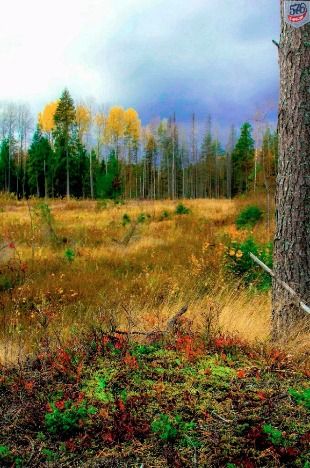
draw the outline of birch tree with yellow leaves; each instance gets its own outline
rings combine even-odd
[[[105,138],[107,143],[113,146],[117,160],[120,158],[120,152],[122,140],[124,137],[126,125],[125,111],[122,107],[116,106],[111,108],[108,115],[106,120],[105,133]]]
[[[79,104],[76,108],[76,120],[79,138],[81,142],[87,143],[87,139],[90,129],[92,121],[92,113],[90,107],[83,104]],[[92,154],[90,154],[89,161],[89,176],[90,184],[91,198],[94,199],[94,183],[93,170],[93,166],[92,162],[93,162]]]
[[[106,132],[106,123],[107,119],[103,111],[98,111],[93,118],[94,129],[96,145],[96,153],[98,161],[100,161],[102,154],[102,148],[105,142]]]
[[[39,113],[38,118],[38,123],[40,128],[43,133],[45,133],[51,144],[52,142],[52,137],[53,139],[52,131],[53,131],[55,127],[55,123],[54,118],[59,102],[59,100],[55,100],[45,105],[44,109]]]
[[[137,163],[137,158],[139,143],[141,132],[141,122],[139,118],[138,114],[136,110],[132,108],[128,108],[125,112],[125,131],[124,133],[126,150],[127,154],[128,177],[125,173],[125,187],[127,187],[127,192],[129,192],[124,194],[131,198],[134,190],[133,183],[133,170]],[[135,175],[135,192],[137,196],[137,172]]]

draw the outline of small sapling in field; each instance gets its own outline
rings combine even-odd
[[[190,212],[192,211],[183,204],[181,203],[177,205],[175,212],[175,214],[180,215],[186,215],[192,213]]]
[[[250,229],[254,227],[262,218],[263,214],[262,210],[258,207],[254,205],[250,206],[248,206],[241,211],[238,216],[236,220],[236,225],[238,229],[250,228]]]

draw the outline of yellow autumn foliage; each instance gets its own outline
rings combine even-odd
[[[88,107],[84,105],[78,105],[76,108],[76,120],[78,128],[80,138],[82,139],[83,137],[88,131],[90,127],[91,123],[91,113]]]
[[[42,131],[47,133],[51,133],[55,126],[54,117],[59,101],[57,100],[49,103],[44,107],[43,111],[39,113],[38,118],[38,123]]]
[[[122,107],[116,106],[111,108],[107,117],[105,131],[106,141],[110,143],[116,143],[124,136],[126,124],[125,115],[125,111]]]
[[[128,108],[125,112],[125,133],[132,141],[136,142],[139,140],[141,132],[141,122],[139,118],[138,114],[136,110],[132,108]]]
[[[93,121],[95,128],[97,140],[98,143],[104,143],[105,139],[106,118],[105,114],[102,112],[97,112],[94,117]]]
[[[141,122],[138,115],[137,111],[132,108],[128,108],[126,111],[123,107],[115,106],[110,109],[110,110],[106,120],[105,133],[105,140],[109,143],[117,143],[120,139],[125,137],[134,142],[138,142],[141,132]]]

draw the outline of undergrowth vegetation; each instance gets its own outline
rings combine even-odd
[[[235,276],[240,277],[246,285],[261,291],[267,290],[271,287],[272,281],[271,276],[267,273],[250,257],[250,253],[252,253],[265,263],[265,265],[272,269],[273,251],[273,244],[269,242],[260,246],[251,236],[244,241],[240,242],[232,240],[228,245],[225,256],[226,262],[226,269],[231,272]]]
[[[241,210],[236,219],[236,225],[238,229],[251,228],[252,228],[262,219],[263,213],[261,209],[258,206],[254,205],[249,205],[251,206],[247,206]]]
[[[194,334],[189,330],[190,322],[187,318],[174,336],[153,336],[139,342],[129,339],[128,335],[107,333],[99,328],[93,330],[67,342],[64,347],[36,355],[22,367],[0,368],[1,399],[0,446],[1,466],[46,466],[96,466],[188,466],[243,467],[306,466],[310,438],[308,378],[309,372],[304,365],[297,366],[288,355],[276,349],[250,346],[238,338],[221,335]]]

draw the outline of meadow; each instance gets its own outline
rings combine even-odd
[[[204,315],[213,314],[218,326],[226,332],[237,332],[248,341],[268,339],[269,331],[270,294],[260,294],[243,287],[242,279],[230,277],[223,266],[225,249],[234,240],[240,241],[252,235],[260,244],[272,240],[272,226],[267,230],[265,219],[250,230],[238,230],[234,222],[239,211],[256,200],[187,200],[182,203],[170,201],[134,201],[118,204],[103,201],[51,201],[47,206],[43,201],[15,202],[4,198],[1,202],[0,229],[2,236],[1,264],[2,272],[2,340],[2,355],[9,359],[30,351],[43,335],[49,334],[51,339],[63,340],[77,329],[100,323],[110,327],[141,330],[162,329],[166,320],[184,305],[189,305],[187,316],[193,323],[194,328],[201,328]],[[178,206],[185,208],[179,215],[176,211]],[[264,199],[257,199],[261,206]]]
[[[300,330],[288,341],[275,347],[269,342],[271,297],[269,278],[248,259],[248,251],[253,248],[267,262],[271,257],[270,244],[273,234],[273,217],[266,214],[264,197],[259,195],[229,200],[138,201],[16,200],[5,196],[0,200],[1,264],[1,328],[0,407],[1,415],[0,466],[31,466],[182,467],[276,467],[293,466],[308,467],[309,439],[309,361],[307,352],[308,336]],[[247,206],[261,207],[263,217],[241,229],[236,219]],[[166,325],[183,307],[185,312],[170,328]]]

